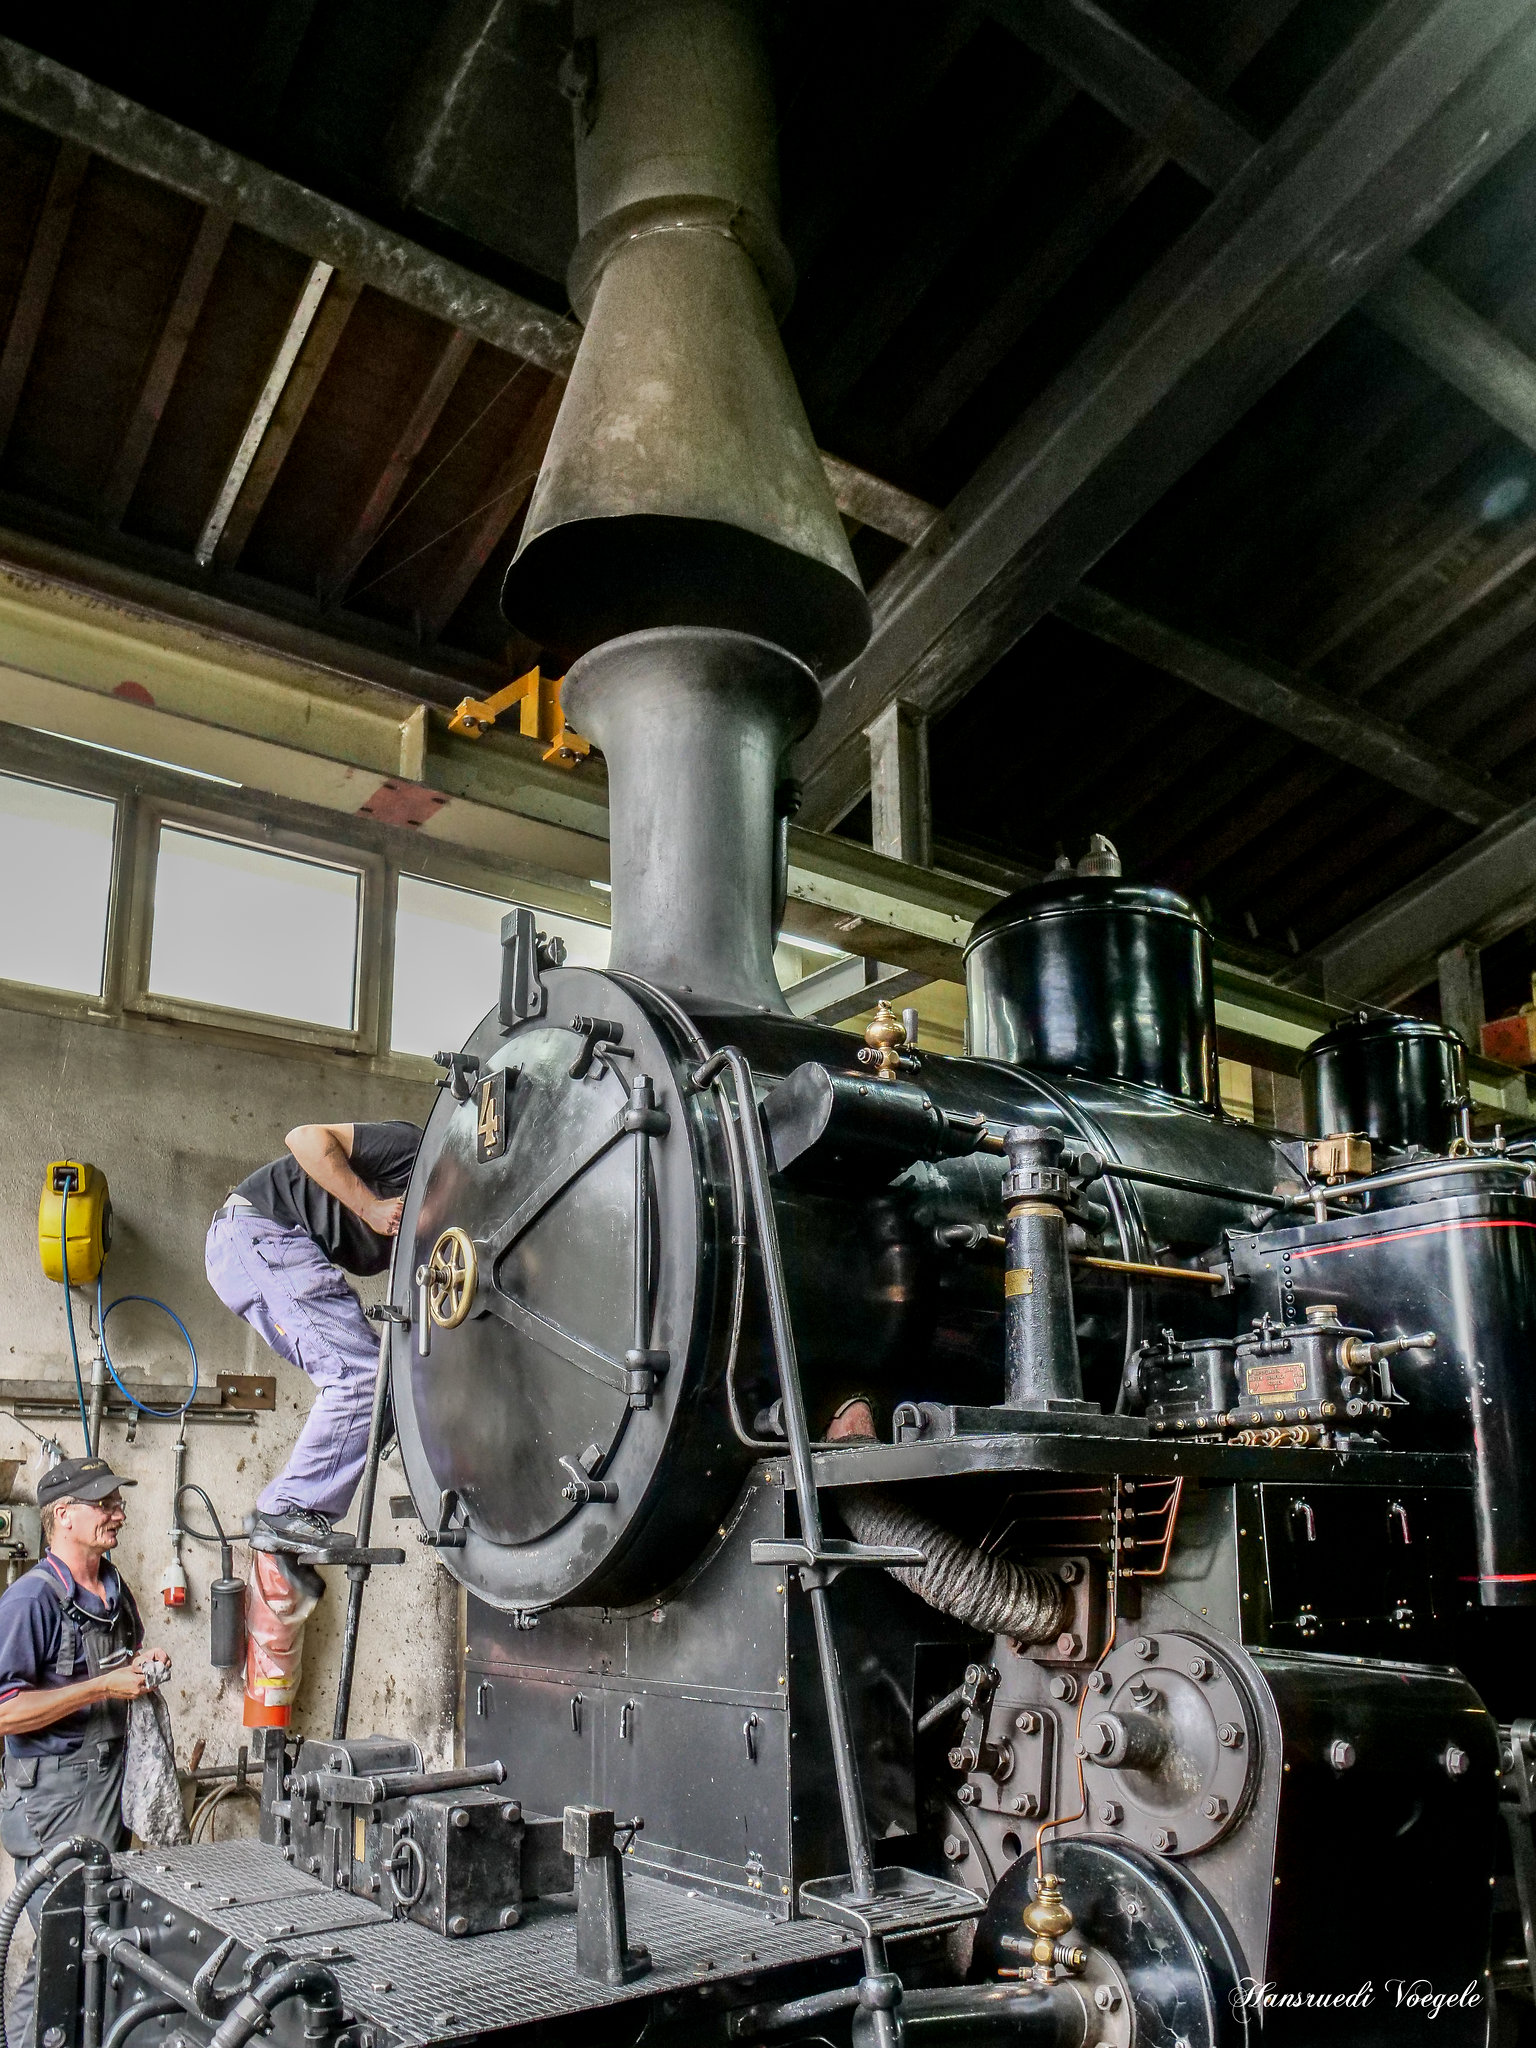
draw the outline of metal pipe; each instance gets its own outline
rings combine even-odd
[[[1119,1260],[1073,1253],[1070,1263],[1108,1272],[1224,1287],[1227,1275],[1192,1268],[1163,1266],[1155,1263]]]
[[[1288,1198],[1282,1206],[1288,1209],[1303,1209],[1313,1206],[1320,1194],[1329,1201],[1463,1173],[1501,1171],[1519,1174],[1523,1179],[1530,1175],[1532,1166],[1512,1159],[1491,1156],[1485,1157],[1449,1159],[1355,1179],[1333,1186],[1314,1187]]]
[[[339,1772],[313,1772],[294,1778],[293,1791],[299,1798],[357,1805],[374,1805],[387,1800],[506,1782],[506,1767],[498,1760],[488,1765],[432,1772],[394,1772],[355,1777]]]
[[[636,1131],[634,1170],[635,1237],[633,1288],[633,1350],[641,1356],[649,1352],[651,1329],[651,1204],[649,1136],[645,1128]],[[654,1092],[648,1076],[636,1075],[631,1086],[631,1107],[645,1114],[654,1107]]]
[[[161,1994],[176,2001],[183,2011],[194,2012],[197,2008],[197,1998],[192,1984],[145,1951],[140,1945],[140,1930],[132,1928],[114,1930],[103,1927],[92,1930],[91,1940],[94,1947],[114,1968],[123,1969],[140,1978]]]
[[[1289,1208],[1295,1198],[1279,1197],[1254,1190],[1238,1188],[1181,1175],[1165,1173],[1148,1168],[1127,1166],[1117,1162],[1101,1161],[1099,1177],[1118,1179],[1245,1204],[1262,1206],[1278,1212]]]
[[[767,2002],[744,2008],[730,2016],[727,2023],[728,2037],[737,2041],[763,2040],[780,2033],[797,2031],[817,2021],[855,2008],[860,2000],[857,1984],[776,2003]]]
[[[1069,1978],[1049,1984],[1026,1982],[933,1987],[912,1991],[904,1997],[902,2011],[907,2035],[934,2042],[947,2037],[966,2046],[988,2040],[1013,2041],[1029,2048],[1079,2048],[1098,2033],[1090,2030],[1090,2009],[1081,1984]]]
[[[365,1460],[358,1508],[357,1549],[366,1550],[369,1544],[389,1387],[389,1350],[391,1321],[383,1321]],[[333,1723],[333,1741],[346,1739],[357,1646],[365,1587],[371,1574],[371,1566],[364,1560],[347,1565],[349,1589]]]
[[[783,1418],[795,1484],[802,1536],[813,1556],[823,1553],[824,1543],[809,1432],[769,1178],[765,1146],[751,1067],[737,1047],[724,1047],[690,1077],[698,1089],[710,1084],[722,1069],[731,1075],[765,1282],[772,1339],[778,1367]],[[875,1868],[838,1650],[829,1610],[827,1578],[821,1570],[800,1571],[813,1615],[837,1789],[855,1899],[873,1900],[876,1890]],[[860,1994],[872,1997],[889,1976],[883,1938],[871,1934],[862,1943],[865,1972]],[[869,2004],[875,2048],[899,2048],[900,2024],[891,2006]],[[893,1994],[899,2002],[902,1987],[896,1979]]]
[[[95,1455],[99,1443],[108,1382],[105,1359],[99,1335],[98,1346],[92,1369],[91,1395],[89,1407],[89,1432],[86,1455]]]
[[[904,1992],[901,2008],[904,2030],[934,2041],[950,2032],[962,2040],[1010,2039],[1033,2048],[1077,2048],[1089,2038],[1089,2008],[1078,1984],[1070,1980],[1046,1985],[990,1983],[934,1987]],[[727,2029],[731,2041],[752,2042],[815,2028],[817,2023],[858,2007],[859,1987],[848,1986],[787,2001],[746,2007],[729,2018]]]

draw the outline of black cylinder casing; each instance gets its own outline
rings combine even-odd
[[[1432,1184],[1427,1199],[1382,1211],[1298,1225],[1234,1239],[1236,1271],[1255,1309],[1267,1300],[1287,1321],[1323,1301],[1336,1305],[1346,1322],[1369,1325],[1382,1337],[1434,1329],[1437,1346],[1410,1351],[1392,1360],[1393,1383],[1407,1404],[1389,1423],[1390,1442],[1403,1450],[1466,1449],[1471,1455],[1477,1547],[1476,1601],[1483,1607],[1536,1607],[1536,1373],[1536,1202],[1497,1186],[1446,1194],[1443,1182]]]
[[[1217,1103],[1215,1004],[1210,935],[1189,903],[1171,890],[1094,877],[1062,876],[1016,892],[977,921],[966,949],[968,1037],[972,1054],[1050,1071],[1139,1084],[1206,1107]]]
[[[1348,1132],[1363,1132],[1379,1147],[1394,1149],[1420,1148],[1443,1153],[1457,1132],[1452,1102],[1465,1091],[1464,1050],[1456,1034],[1433,1022],[1405,1015],[1361,1016],[1342,1020],[1305,1050],[1300,1061],[1306,1136],[1320,1138]]]
[[[1081,1403],[1083,1390],[1075,1326],[1064,1205],[1071,1197],[1070,1179],[1061,1165],[1062,1139],[1056,1130],[1021,1125],[1008,1133],[1009,1170],[1002,1188],[1007,1219],[1004,1281],[1005,1401],[1009,1408],[1036,1409],[1060,1402]]]
[[[244,1661],[246,1641],[245,1614],[245,1584],[240,1579],[220,1577],[209,1586],[210,1663],[216,1670],[237,1670]]]

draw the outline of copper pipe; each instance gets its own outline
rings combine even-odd
[[[1174,1490],[1167,1508],[1167,1531],[1160,1561],[1156,1567],[1148,1571],[1134,1570],[1125,1572],[1126,1577],[1142,1578],[1161,1577],[1167,1572],[1177,1525],[1177,1517],[1185,1480],[1181,1477],[1174,1481]]]
[[[1168,1279],[1188,1281],[1220,1287],[1226,1284],[1226,1274],[1181,1267],[1117,1260],[1085,1255],[1071,1255],[1071,1263],[1106,1271]]]

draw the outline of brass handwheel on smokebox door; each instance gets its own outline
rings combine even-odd
[[[473,1239],[461,1228],[453,1225],[441,1234],[420,1277],[425,1281],[428,1311],[434,1324],[445,1329],[457,1328],[469,1314],[477,1288],[478,1264]]]

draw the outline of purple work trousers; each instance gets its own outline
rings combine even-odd
[[[205,1259],[208,1281],[224,1304],[249,1323],[272,1350],[301,1369],[319,1390],[284,1469],[260,1494],[257,1505],[264,1512],[310,1507],[334,1519],[347,1510],[365,1463],[379,1343],[351,1286],[303,1230],[271,1222],[250,1207],[216,1215],[207,1235]]]

